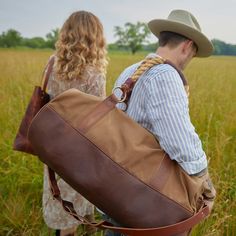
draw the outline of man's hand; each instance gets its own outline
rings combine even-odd
[[[210,213],[212,209],[214,204],[214,200],[216,196],[216,191],[209,176],[209,174],[207,178],[204,182],[203,185],[204,192],[203,190],[203,195],[204,199],[203,200],[205,204],[209,207]]]

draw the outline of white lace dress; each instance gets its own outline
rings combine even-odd
[[[105,77],[92,66],[87,66],[83,76],[83,79],[79,79],[71,81],[65,80],[59,80],[51,73],[48,84],[48,92],[52,98],[56,96],[66,90],[72,88],[76,88],[86,93],[101,97],[105,97],[105,86],[106,84]],[[43,214],[45,222],[50,228],[57,229],[64,229],[73,227],[78,225],[78,222],[74,218],[64,211],[61,205],[57,201],[53,199],[50,191],[48,179],[48,174],[45,166],[44,171],[44,178],[43,201]],[[61,191],[62,198],[69,201],[73,202],[74,206],[76,210],[81,216],[90,215],[94,213],[94,206],[78,193],[74,190],[57,175],[58,185]]]

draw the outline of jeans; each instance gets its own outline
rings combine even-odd
[[[102,214],[102,219],[113,224],[115,226],[119,226],[117,227],[121,226],[120,224],[116,222],[111,218],[107,215],[106,214]],[[105,230],[105,232],[104,236],[126,236],[122,234],[121,233],[110,230]]]

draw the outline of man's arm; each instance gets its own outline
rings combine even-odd
[[[148,118],[151,125],[151,132],[155,135],[161,146],[169,155],[172,160],[176,160],[185,171],[190,175],[198,173],[207,168],[207,159],[202,147],[201,141],[195,131],[195,129],[190,120],[188,105],[188,99],[181,79],[176,70],[170,69],[161,73],[156,77],[150,79],[147,92],[148,94],[146,99]]]

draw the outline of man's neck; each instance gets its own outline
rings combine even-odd
[[[156,52],[156,54],[165,59],[171,61],[181,72],[182,70],[182,69],[180,65],[180,63],[177,56],[176,57],[177,53],[175,49],[172,50],[166,47],[159,47]]]

